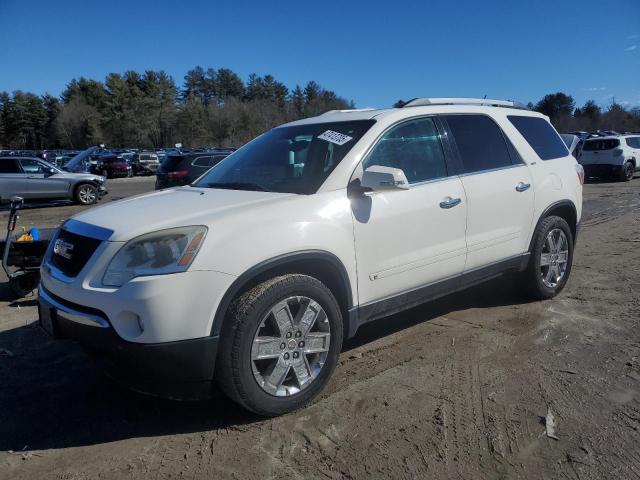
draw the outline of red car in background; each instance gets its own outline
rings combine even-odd
[[[98,175],[101,175],[107,178],[128,177],[132,176],[132,169],[125,159],[119,157],[114,154],[109,154],[101,156],[97,161],[96,164],[91,166],[91,172]]]

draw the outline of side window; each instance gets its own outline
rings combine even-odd
[[[5,173],[21,173],[17,163],[15,159],[0,159],[0,174]]]
[[[626,141],[627,145],[633,148],[640,148],[640,137],[630,137],[626,139]]]
[[[415,183],[440,178],[447,176],[446,164],[440,137],[433,119],[428,117],[405,122],[392,128],[383,136],[363,163],[363,170],[374,165],[385,166],[402,169],[407,177],[409,183]]]
[[[211,164],[212,157],[210,156],[201,156],[196,158],[195,158],[192,163],[193,166],[200,167],[209,167]]]
[[[485,115],[446,115],[445,118],[453,135],[462,162],[464,174],[509,166],[513,163],[503,132],[491,118]],[[514,150],[514,155],[518,153]],[[518,163],[514,158],[514,163]]]
[[[567,148],[561,138],[551,124],[545,119],[538,117],[515,115],[509,115],[508,119],[525,139],[536,153],[541,160],[547,160],[569,156]]]
[[[31,174],[38,174],[45,173],[44,167],[41,163],[36,160],[32,159],[21,159],[20,162],[24,173]]]

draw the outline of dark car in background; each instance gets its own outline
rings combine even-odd
[[[103,176],[107,178],[127,177],[132,176],[132,169],[125,159],[118,157],[118,155],[114,153],[108,153],[110,154],[105,154],[98,157],[95,164],[91,164],[90,169],[91,173]]]
[[[209,151],[182,153],[174,153],[168,154],[157,170],[155,190],[190,184],[212,167],[221,161],[235,150],[230,149],[222,149]]]
[[[143,151],[134,154],[130,162],[134,175],[153,175],[157,170],[160,164],[159,157],[155,152]]]

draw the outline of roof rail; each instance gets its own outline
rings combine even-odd
[[[402,108],[418,106],[443,105],[475,105],[494,106],[529,110],[523,103],[509,100],[504,100],[469,98],[458,98],[452,97],[450,98],[415,98],[404,104]]]
[[[372,111],[377,110],[373,108],[363,108],[361,109],[345,109],[339,110],[341,109],[335,110],[330,110],[321,114],[322,115],[326,115],[330,114],[339,113],[357,112]]]

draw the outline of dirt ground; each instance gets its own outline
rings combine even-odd
[[[10,302],[6,287],[0,286],[0,389],[0,479],[238,478],[458,478],[631,479],[640,477],[640,177],[629,183],[592,183],[585,186],[584,214],[571,278],[566,289],[554,300],[530,303],[519,294],[508,279],[500,279],[363,327],[355,339],[346,344],[337,369],[324,395],[312,405],[298,412],[267,421],[247,413],[222,397],[203,403],[179,403],[144,397],[118,388],[99,374],[79,347],[70,342],[53,342],[35,325],[37,315],[34,298]],[[25,223],[52,226],[79,207],[51,207],[24,211]],[[153,188],[149,180],[112,182],[110,199]],[[555,419],[557,440],[545,436],[545,417],[550,410]]]

